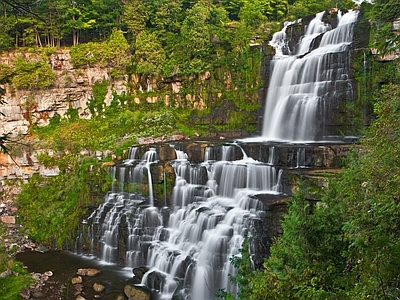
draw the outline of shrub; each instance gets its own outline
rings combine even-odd
[[[50,65],[45,62],[41,61],[33,61],[29,62],[19,56],[15,61],[15,67],[14,67],[16,74],[12,79],[12,83],[14,84],[16,88],[22,88],[31,90],[36,89],[42,89],[50,86],[54,84],[56,77],[55,73],[51,69]]]

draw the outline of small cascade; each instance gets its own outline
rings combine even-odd
[[[308,27],[306,33],[297,46],[294,55],[283,55],[288,51],[284,51],[279,47],[286,47],[286,41],[285,28],[273,38],[271,45],[276,47],[276,55],[271,62],[272,68],[272,73],[267,95],[262,136],[263,140],[283,142],[293,142],[338,141],[340,137],[335,137],[329,132],[329,128],[332,112],[338,104],[339,99],[354,100],[352,83],[349,79],[350,69],[350,58],[349,53],[353,36],[353,28],[358,16],[358,11],[350,11],[345,14],[338,13],[338,26],[331,29],[330,25],[323,23],[322,18],[323,13],[317,15]]]
[[[224,288],[236,294],[236,287],[230,283],[229,276],[236,272],[229,260],[234,255],[238,255],[245,235],[258,236],[253,223],[262,223],[265,218],[265,209],[263,203],[256,196],[262,194],[278,195],[281,191],[281,171],[269,164],[250,159],[239,144],[215,146],[209,146],[204,149],[204,161],[198,164],[190,162],[186,153],[175,149],[176,159],[169,162],[175,173],[175,183],[172,193],[172,205],[167,207],[154,207],[146,196],[130,191],[113,191],[108,194],[105,201],[85,223],[92,224],[92,231],[99,240],[103,261],[110,263],[119,263],[123,261],[126,267],[133,268],[145,266],[150,270],[142,277],[142,283],[158,295],[156,299],[171,299],[176,294],[188,299],[214,299],[219,289]],[[158,159],[157,150],[151,149],[139,160],[128,159],[112,171],[132,174],[139,166]],[[220,160],[210,159],[210,153],[216,153]],[[121,252],[126,254],[120,259]],[[134,176],[127,177],[136,180]],[[145,172],[140,173],[145,177]]]
[[[89,223],[93,225],[89,230],[91,239],[97,238],[100,250],[100,256],[102,260],[108,263],[118,263],[119,247],[122,241],[119,238],[119,232],[121,224],[125,222],[128,229],[133,215],[136,219],[138,216],[133,213],[134,209],[138,204],[146,206],[150,206],[149,212],[154,205],[153,183],[151,169],[151,165],[157,163],[159,158],[155,148],[151,148],[147,150],[141,159],[137,159],[137,147],[130,147],[127,159],[123,160],[121,164],[110,168],[110,172],[113,177],[113,190],[109,192],[105,198],[105,202],[83,223]],[[148,195],[143,195],[143,191],[147,191]],[[132,217],[127,220],[127,216]]]
[[[325,31],[331,30],[331,26],[330,25],[323,22],[322,19],[325,13],[326,12],[321,12],[315,15],[317,16],[312,20],[308,26],[304,35],[302,38],[298,48],[296,51],[296,55],[303,55],[308,52],[309,52],[313,42],[314,42],[316,37],[321,34],[327,32]]]

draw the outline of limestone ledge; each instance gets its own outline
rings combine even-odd
[[[170,105],[173,99],[175,103],[190,103],[191,108],[202,109],[206,106],[203,96],[190,94],[182,95],[180,93],[183,84],[181,78],[148,78],[144,76],[132,75],[124,75],[117,79],[110,76],[110,68],[103,68],[99,66],[88,66],[77,69],[72,66],[69,50],[59,50],[50,56],[48,62],[56,76],[56,81],[50,88],[35,90],[17,89],[11,84],[0,85],[5,91],[3,99],[6,104],[0,106],[0,134],[9,133],[16,135],[26,135],[31,124],[42,125],[47,125],[50,119],[56,115],[64,116],[69,108],[78,109],[80,118],[90,118],[91,114],[88,108],[88,102],[93,95],[92,88],[96,82],[108,81],[108,92],[104,100],[105,104],[109,105],[113,98],[113,92],[119,95],[128,92],[136,95],[134,99],[135,103],[145,102],[154,103],[158,101],[164,101],[166,105]],[[11,66],[16,57],[21,56],[30,62],[39,59],[32,53],[8,52],[0,56],[0,64],[7,64]],[[197,80],[200,88],[210,77],[211,73],[207,72],[197,78],[189,78],[189,81]],[[146,92],[158,91],[159,95],[155,96],[145,96]],[[225,84],[230,87],[231,81],[227,79]],[[221,98],[221,93],[216,96]]]
[[[63,117],[69,108],[77,108],[81,118],[89,118],[90,115],[87,109],[87,102],[92,96],[92,87],[94,83],[109,80],[109,89],[104,101],[108,105],[112,99],[112,92],[115,91],[118,95],[127,91],[127,76],[117,79],[113,79],[108,75],[109,68],[91,67],[76,69],[71,64],[69,50],[59,50],[55,54],[51,55],[48,62],[56,75],[56,82],[49,88],[38,90],[17,89],[10,84],[2,85],[6,92],[3,99],[7,104],[0,106],[0,111],[3,115],[0,118],[0,134],[6,133],[10,132],[15,135],[26,135],[29,127],[31,124],[46,125],[49,119],[57,114]],[[15,58],[22,55],[27,61],[36,59],[34,54],[10,52],[0,56],[0,63],[12,65]],[[30,114],[29,118],[25,117],[28,112]]]

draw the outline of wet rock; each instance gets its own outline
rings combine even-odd
[[[77,284],[74,286],[76,291],[80,293],[81,292],[83,291],[83,285],[81,284]]]
[[[149,272],[147,276],[147,278],[146,285],[151,289],[157,290],[161,290],[164,285],[165,287],[166,279],[166,275],[156,270],[152,270],[154,271]]]
[[[7,269],[7,270],[3,272],[0,274],[0,278],[5,278],[13,274],[13,271],[9,269]]]
[[[97,269],[92,268],[89,268],[85,269],[78,269],[77,274],[83,276],[87,276],[92,277],[97,275],[101,272]]]
[[[19,296],[23,298],[24,299],[30,299],[31,295],[31,291],[29,289],[25,288],[24,289],[23,288],[19,294]]]
[[[93,286],[94,291],[98,292],[102,292],[105,288],[105,286],[101,284],[97,283],[94,283]]]
[[[143,266],[141,267],[133,268],[132,272],[133,272],[135,278],[141,282],[142,279],[144,274],[149,270],[147,267]]]
[[[138,287],[136,286],[126,285],[124,289],[124,292],[126,296],[127,296],[129,300],[150,300],[150,293],[149,291],[144,289],[145,288]]]
[[[36,247],[35,251],[43,253],[48,252],[49,250],[48,248],[42,245],[40,245]]]
[[[82,283],[82,277],[80,276],[76,277],[75,277],[71,279],[71,283],[74,285],[77,284]]]
[[[78,295],[76,298],[76,300],[85,300],[87,299],[82,296],[82,295]]]
[[[125,296],[121,294],[119,295],[114,299],[117,300],[125,300]]]

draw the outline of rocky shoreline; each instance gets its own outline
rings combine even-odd
[[[115,292],[111,295],[104,292],[109,288],[103,278],[96,281],[96,277],[100,274],[101,270],[92,268],[80,268],[71,272],[69,278],[60,278],[56,272],[51,271],[50,265],[48,270],[41,273],[24,266],[30,273],[33,280],[30,286],[22,290],[18,295],[23,299],[68,300],[86,300],[90,299],[117,300],[136,299],[149,300],[151,296],[150,291],[144,289],[133,285],[134,281],[126,283],[118,292]],[[18,217],[16,208],[13,200],[6,196],[0,203],[0,222],[3,228],[0,238],[0,248],[14,259],[20,254],[27,252],[34,252],[52,255],[52,250],[47,249],[46,247],[31,240],[28,235],[24,234],[22,226],[17,221]],[[16,276],[20,275],[8,269],[0,273],[0,278],[5,278],[9,276]]]

